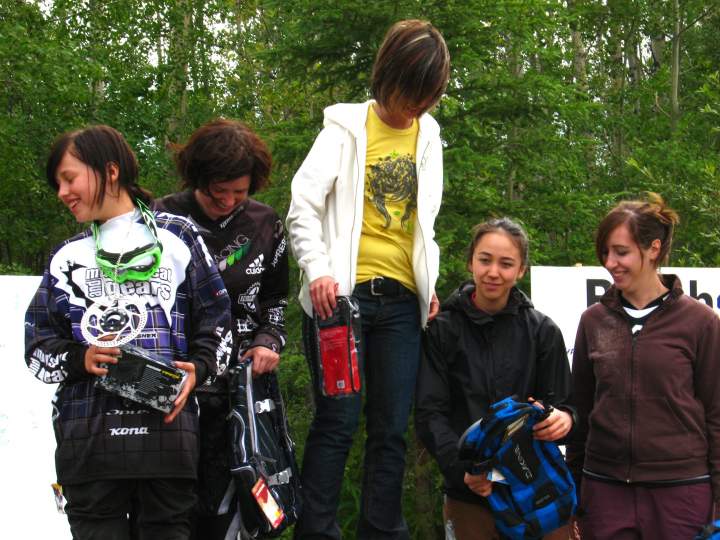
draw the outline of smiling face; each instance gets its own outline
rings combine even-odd
[[[655,283],[657,279],[656,264],[660,246],[660,239],[655,239],[646,250],[640,247],[633,238],[627,225],[623,223],[617,227],[609,234],[603,254],[603,259],[604,266],[610,273],[616,288],[620,290],[626,295],[634,295]]]
[[[212,220],[216,220],[229,215],[248,199],[251,180],[250,175],[245,175],[235,179],[223,182],[211,182],[206,193],[199,189],[195,189],[195,198],[207,216]]]
[[[73,214],[79,223],[107,219],[104,204],[96,204],[96,197],[99,183],[96,171],[70,153],[66,151],[57,169],[56,178],[58,189],[57,194],[59,198]]]
[[[476,287],[476,291],[474,300],[476,307],[488,313],[495,313],[503,309],[506,305],[512,288],[524,274],[525,270],[522,260],[520,249],[511,236],[502,231],[492,231],[484,234],[476,243],[469,266]]]

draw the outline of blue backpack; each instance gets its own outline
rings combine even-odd
[[[467,463],[466,470],[472,474],[480,474],[495,469],[505,477],[503,481],[494,481],[492,493],[487,499],[494,515],[496,526],[501,533],[513,539],[537,539],[567,523],[575,511],[577,504],[575,485],[556,443],[534,440],[532,427],[547,417],[553,408],[544,411],[528,403],[518,402],[511,398],[506,398],[492,405],[489,415],[469,427],[458,441],[459,458]]]

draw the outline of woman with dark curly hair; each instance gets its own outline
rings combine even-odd
[[[270,183],[271,156],[265,143],[242,122],[225,119],[216,119],[198,128],[185,144],[176,147],[175,162],[186,191],[169,195],[157,201],[158,209],[188,217],[195,223],[216,263],[231,298],[234,348],[231,363],[252,357],[254,375],[260,376],[274,370],[278,365],[286,339],[284,315],[288,290],[288,266],[283,224],[273,209],[250,197]],[[195,529],[196,537],[205,539],[224,538],[240,525],[233,499],[234,485],[229,470],[227,427],[228,365],[218,366],[218,376],[213,383],[197,389],[200,411],[201,444],[198,515]]]

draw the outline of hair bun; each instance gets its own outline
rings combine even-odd
[[[673,226],[677,225],[680,221],[678,213],[669,207],[664,200],[661,195],[655,192],[647,192],[648,203],[656,208],[654,213],[659,221],[666,225]]]

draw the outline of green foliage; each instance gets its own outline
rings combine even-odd
[[[509,215],[524,222],[531,236],[531,263],[548,265],[595,264],[592,240],[595,223],[617,200],[655,190],[682,215],[671,265],[720,266],[720,218],[716,209],[720,188],[720,8],[701,0],[686,0],[674,14],[671,2],[633,1],[530,0],[525,2],[478,0],[347,0],[339,4],[329,0],[125,0],[57,0],[49,2],[0,0],[0,199],[0,273],[40,272],[51,247],[80,229],[45,185],[43,166],[49,145],[59,133],[90,123],[108,123],[121,130],[138,153],[143,183],[160,196],[178,188],[172,161],[172,144],[185,140],[194,128],[218,115],[243,119],[269,142],[274,157],[273,184],[257,197],[285,215],[289,204],[291,179],[321,127],[323,108],[335,102],[366,100],[373,56],[387,28],[399,18],[428,18],[442,31],[452,55],[452,75],[446,94],[433,114],[440,123],[445,146],[445,194],[435,231],[442,255],[438,295],[443,299],[466,277],[465,252],[471,226],[491,216]],[[410,433],[404,505],[415,538],[441,537],[439,473]],[[308,375],[300,344],[300,308],[293,300],[288,311],[290,338],[279,372],[300,454],[310,421],[312,404]],[[357,519],[363,440],[359,435],[350,455],[340,504],[343,533],[352,538]],[[292,298],[297,294],[298,270],[292,263]],[[673,43],[679,44],[677,62],[672,55]],[[678,73],[677,90],[673,96],[673,74]]]

